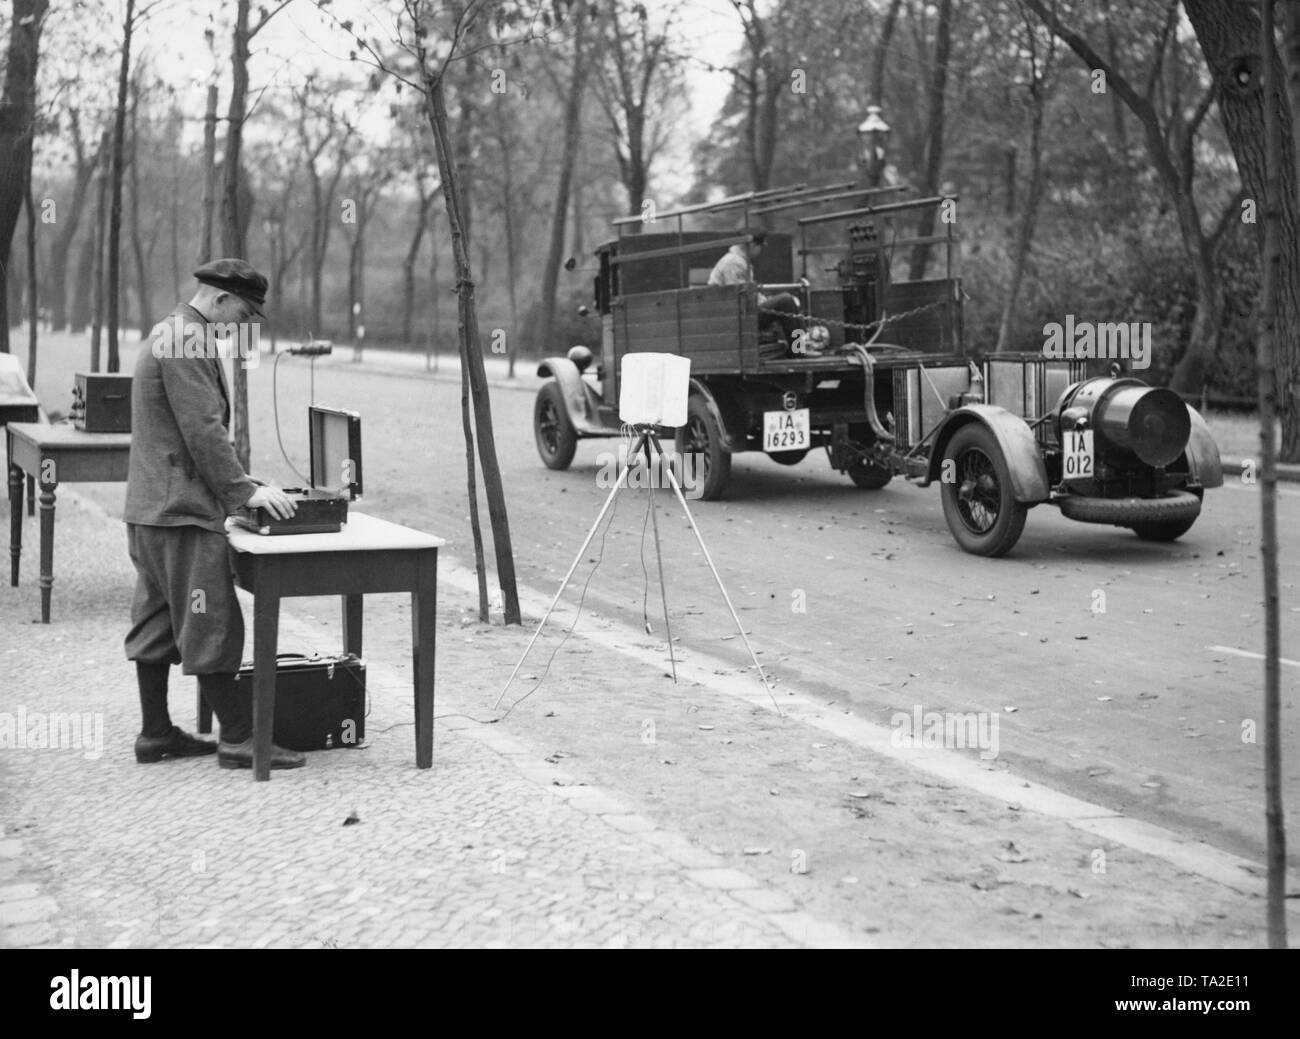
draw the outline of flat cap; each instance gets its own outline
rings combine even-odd
[[[211,261],[194,271],[193,275],[198,281],[235,294],[247,301],[259,315],[265,302],[268,279],[244,260],[236,258],[224,258]]]

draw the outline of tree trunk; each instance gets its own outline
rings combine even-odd
[[[902,0],[890,0],[890,5],[887,11],[882,28],[873,51],[871,66],[871,84],[868,96],[868,104],[883,106],[884,80],[888,54]]]
[[[68,327],[75,332],[83,332],[91,322],[92,278],[96,237],[93,218],[78,251],[75,272],[74,289],[68,301]]]
[[[945,124],[944,108],[949,59],[951,51],[951,28],[952,0],[941,0],[936,31],[935,51],[928,93],[928,112],[925,168],[920,193],[921,197],[932,197],[938,192],[943,154],[943,140]],[[931,249],[930,245],[922,244],[913,247],[909,268],[909,279],[914,281],[924,279]],[[922,209],[917,228],[917,237],[925,237],[934,233],[935,207],[930,206]]]
[[[147,264],[141,236],[140,221],[140,202],[139,169],[141,158],[138,133],[138,92],[132,110],[130,177],[131,215],[130,234],[136,269],[136,289],[138,304],[138,322],[141,341],[148,336],[153,315]]]
[[[439,248],[436,236],[432,234],[432,220],[436,214],[431,211],[430,218],[431,246],[430,255],[430,292],[431,314],[429,339],[432,353],[432,371],[437,372],[439,368],[439,362],[441,327],[441,294],[438,280],[439,268]],[[430,366],[427,358],[426,367]]]
[[[1265,132],[1266,190],[1263,200],[1263,270],[1261,300],[1261,328],[1257,343],[1257,384],[1260,414],[1261,468],[1261,560],[1263,571],[1265,626],[1264,736],[1265,808],[1267,839],[1267,920],[1270,948],[1287,948],[1285,819],[1282,798],[1280,682],[1279,581],[1278,573],[1276,457],[1274,444],[1276,420],[1277,384],[1274,346],[1279,334],[1277,297],[1281,263],[1280,236],[1283,153],[1279,104],[1268,104],[1264,110]],[[1259,47],[1263,67],[1262,84],[1264,97],[1282,99],[1277,87],[1278,61],[1274,46],[1273,0],[1261,0],[1262,11]]]
[[[1263,98],[1259,78],[1259,52],[1257,8],[1252,4],[1221,4],[1208,0],[1186,0],[1185,8],[1217,86],[1219,106],[1248,199],[1266,199],[1264,142]],[[1283,147],[1278,231],[1281,256],[1277,289],[1277,327],[1283,331],[1276,344],[1275,356],[1282,441],[1280,461],[1300,463],[1300,338],[1293,333],[1300,325],[1300,223],[1297,219],[1296,170],[1292,127],[1284,122],[1280,129]],[[1272,100],[1281,112],[1288,110],[1281,90]]]
[[[10,36],[3,92],[0,96],[0,352],[9,352],[9,311],[8,294],[11,244],[26,194],[26,180],[31,164],[35,107],[35,89],[40,35],[49,0],[13,0],[10,24]]]
[[[87,157],[81,132],[77,109],[70,109],[68,113],[72,131],[74,153],[73,190],[71,204],[57,212],[57,231],[51,243],[46,279],[45,295],[52,329],[59,330],[67,328],[69,323],[68,294],[67,290],[69,257],[99,156]]]
[[[508,292],[510,308],[510,328],[507,338],[508,378],[513,378],[518,346],[522,331],[519,324],[517,302],[518,256],[518,244],[516,239],[515,188],[513,171],[514,157],[503,111],[504,99],[499,99],[495,104],[495,126],[501,154],[502,171],[500,208],[503,216],[506,248]]]
[[[581,133],[581,111],[587,73],[584,46],[586,19],[583,5],[575,8],[572,74],[565,109],[564,132],[564,148],[557,185],[550,237],[541,290],[541,315],[538,344],[544,354],[552,348],[558,276],[562,261],[566,220],[573,169]]]
[[[217,166],[216,161],[216,132],[218,97],[218,86],[214,83],[209,86],[207,96],[207,108],[204,123],[204,147],[203,156],[204,182],[201,210],[200,244],[197,266],[202,266],[212,259]]]
[[[34,151],[30,154],[26,179],[26,233],[28,292],[28,310],[29,314],[27,380],[29,386],[35,386],[39,319],[40,315],[37,270],[37,223],[32,182],[32,169],[34,158]]]
[[[1033,241],[1037,213],[1042,191],[1042,146],[1041,139],[1046,101],[1046,85],[1041,79],[1035,80],[1031,71],[1031,104],[1029,144],[1029,168],[1026,201],[1017,227],[1013,250],[1011,279],[1003,306],[995,352],[1000,353],[1011,349],[1011,339],[1018,301],[1028,257]]]
[[[120,322],[119,315],[122,194],[123,190],[126,110],[129,79],[130,52],[133,29],[135,0],[126,0],[126,10],[123,26],[123,41],[118,80],[117,100],[114,119],[108,240],[107,277],[108,371],[115,373],[120,369],[118,335]]]
[[[427,68],[421,50],[420,61],[428,117],[434,135],[455,261],[458,296],[459,338],[462,366],[467,372],[473,398],[479,458],[484,477],[506,625],[519,625],[521,618],[505,499],[497,456],[474,298],[474,283],[470,260],[470,246],[461,222],[462,204],[459,173],[452,152],[441,76],[435,77]],[[471,513],[477,510],[476,495],[470,498]],[[486,565],[480,551],[475,558],[480,567]],[[480,613],[486,610],[485,599],[481,596]]]
[[[419,198],[415,227],[403,263],[403,343],[413,345],[414,333],[415,268],[426,227],[429,212],[434,196],[432,192],[426,194],[422,183],[418,186]]]
[[[109,131],[105,131],[102,138],[100,154],[102,159],[100,168],[95,219],[93,255],[91,282],[91,372],[99,372],[101,359],[101,340],[105,309],[106,280],[104,258],[107,234],[107,215],[111,154],[111,139]]]
[[[222,252],[225,257],[244,258],[246,254],[245,233],[246,222],[240,219],[240,187],[242,131],[245,114],[248,79],[247,63],[249,56],[249,16],[250,0],[238,0],[232,47],[232,92],[228,110],[226,143],[223,161],[223,178],[221,206],[222,224]],[[251,446],[249,429],[247,367],[236,360],[232,367],[232,382],[234,445],[237,456],[247,473],[250,464]]]

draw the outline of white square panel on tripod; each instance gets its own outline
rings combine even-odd
[[[656,425],[668,427],[680,427],[686,425],[690,372],[690,359],[670,354],[637,352],[624,355],[621,366],[619,409],[621,422],[633,425]]]

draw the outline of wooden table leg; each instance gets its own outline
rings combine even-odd
[[[363,637],[363,595],[344,595],[343,600],[342,623],[343,651],[360,657],[362,653]]]
[[[11,586],[18,587],[19,581],[22,529],[22,515],[24,480],[24,472],[18,465],[9,464],[8,487],[11,515],[10,546],[11,568]]]
[[[40,559],[39,582],[41,601],[41,622],[47,625],[50,621],[50,613],[53,578],[54,526],[55,514],[55,489],[58,484],[42,482],[40,486]]]
[[[417,768],[426,769],[432,767],[434,727],[434,690],[436,615],[437,549],[423,549],[416,553],[416,586],[412,594],[412,629],[415,708],[416,752]]]
[[[281,561],[273,557],[262,557],[256,561],[256,575],[254,581],[254,670],[253,695],[254,779],[260,781],[269,781],[275,702],[276,665],[281,585]]]

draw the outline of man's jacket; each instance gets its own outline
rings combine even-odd
[[[216,355],[202,315],[184,303],[154,329],[147,347],[140,351],[132,384],[132,432],[124,518],[127,523],[157,526],[195,525],[219,533],[224,532],[224,519],[247,501],[257,488],[244,471],[228,438],[229,394],[222,362]]]

